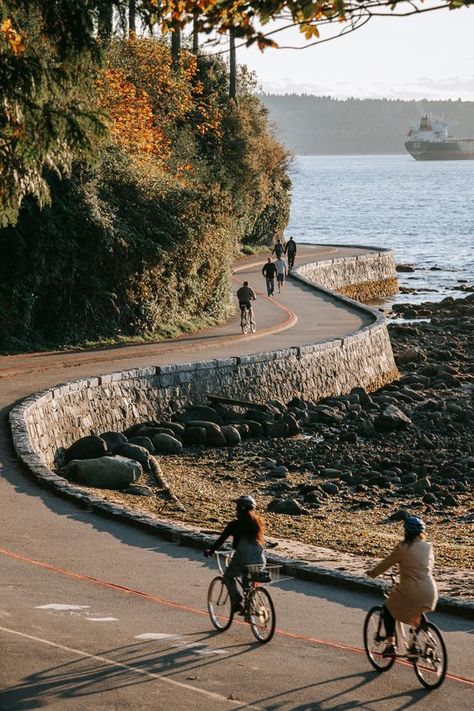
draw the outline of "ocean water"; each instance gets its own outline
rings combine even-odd
[[[291,167],[293,190],[291,217],[285,236],[292,234],[297,242],[311,242],[370,245],[393,248],[397,263],[410,263],[416,268],[414,273],[398,273],[400,285],[422,291],[412,295],[400,294],[390,302],[416,302],[440,300],[448,295],[459,297],[466,293],[456,289],[464,279],[470,286],[474,285],[474,161],[417,162],[408,155],[349,156],[296,156]]]

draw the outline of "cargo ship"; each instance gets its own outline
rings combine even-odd
[[[410,128],[405,146],[406,150],[417,160],[421,161],[436,160],[474,160],[474,139],[459,139],[449,134],[448,124],[439,119],[435,119],[426,113],[421,119],[418,127]]]

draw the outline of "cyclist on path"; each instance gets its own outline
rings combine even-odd
[[[396,655],[395,636],[395,620],[417,627],[421,624],[424,618],[423,612],[435,609],[438,595],[435,581],[433,577],[434,557],[432,544],[426,540],[425,531],[426,527],[424,521],[416,516],[407,516],[404,521],[404,538],[383,561],[366,573],[369,577],[374,578],[397,564],[399,568],[400,581],[392,590],[383,608],[383,616],[386,635],[386,647],[383,653],[384,658]],[[416,654],[416,650],[408,648],[407,656]]]
[[[239,288],[237,292],[237,297],[239,302],[239,306],[242,315],[244,309],[248,309],[251,323],[255,323],[253,310],[252,305],[252,301],[256,300],[256,295],[252,288],[249,288],[248,281],[244,281],[243,286]]]
[[[271,257],[269,257],[267,262],[262,269],[262,273],[266,280],[267,295],[270,296],[274,295],[275,278],[277,271],[276,265],[272,261]]]
[[[291,269],[293,268],[297,250],[296,244],[292,236],[291,236],[285,246],[284,253],[287,254],[288,260],[288,268]]]
[[[242,495],[236,501],[236,518],[229,523],[212,546],[203,553],[207,557],[212,556],[225,542],[231,535],[233,539],[232,547],[236,551],[224,575],[232,602],[232,609],[234,613],[243,611],[242,600],[235,578],[240,577],[245,573],[246,565],[264,565],[266,561],[264,551],[264,540],[265,524],[264,520],[256,511],[256,503],[252,496]]]

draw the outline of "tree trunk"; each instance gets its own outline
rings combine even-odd
[[[101,39],[106,42],[110,41],[112,35],[113,25],[113,7],[110,0],[101,0],[98,6],[98,34]]]
[[[171,39],[171,43],[172,63],[173,69],[178,70],[180,63],[181,41],[181,34],[180,30],[176,28],[172,32]]]
[[[129,19],[129,37],[136,36],[136,0],[129,0],[129,11],[128,15]]]
[[[230,40],[229,51],[229,95],[231,99],[235,99],[237,90],[237,65],[236,56],[235,37],[233,28],[231,28],[229,42]]]
[[[197,20],[198,19],[194,18],[193,23],[192,45],[192,53],[197,56],[199,51],[199,34],[197,30]]]

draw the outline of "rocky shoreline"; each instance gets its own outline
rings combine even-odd
[[[190,524],[202,531],[218,530],[232,516],[234,495],[244,492],[253,493],[266,517],[269,537],[278,543],[278,553],[360,574],[373,556],[383,556],[400,537],[399,511],[405,509],[422,515],[428,523],[429,536],[435,545],[438,578],[442,592],[463,599],[472,599],[474,576],[474,549],[472,543],[474,512],[472,494],[474,487],[474,338],[474,295],[464,299],[395,307],[396,314],[408,318],[431,319],[427,322],[390,324],[389,331],[402,378],[369,395],[359,388],[348,395],[328,398],[315,404],[296,400],[289,405],[302,411],[303,430],[291,438],[248,439],[232,448],[192,447],[160,459],[173,499],[153,495],[139,497],[123,492],[103,492],[107,498],[136,510]],[[151,495],[156,487],[152,475],[144,475]]]

